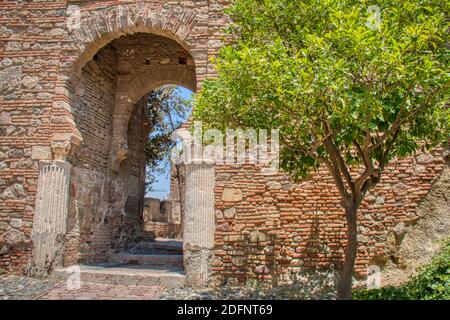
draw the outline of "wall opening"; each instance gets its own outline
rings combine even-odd
[[[145,155],[146,142],[154,129],[148,119],[148,100],[152,93],[159,88],[171,84],[188,95],[196,89],[196,77],[194,59],[178,42],[160,35],[145,33],[136,33],[115,39],[98,51],[92,60],[86,63],[82,69],[80,78],[74,86],[71,101],[76,129],[81,133],[82,141],[69,160],[72,164],[71,183],[71,192],[69,200],[68,226],[66,236],[64,258],[64,265],[103,263],[147,264],[158,263],[153,257],[143,255],[141,250],[156,249],[144,243],[146,239],[144,217],[146,190],[147,163]],[[183,255],[162,261],[183,267]],[[166,216],[170,215],[171,209],[160,203],[158,207]],[[178,253],[182,250],[182,242],[178,241],[178,245],[169,247]],[[175,238],[180,238],[180,232],[169,235]]]
[[[184,197],[185,173],[184,165],[173,163],[171,157],[172,150],[178,142],[170,138],[176,130],[186,125],[192,110],[191,105],[192,91],[181,86],[169,85],[155,89],[148,95],[148,112],[152,127],[145,147],[146,163],[146,188],[143,213],[144,221],[144,237],[148,239],[182,239],[185,201]]]

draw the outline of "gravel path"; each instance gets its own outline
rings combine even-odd
[[[79,290],[68,290],[66,281],[57,280],[52,278],[42,279],[14,276],[0,276],[0,300],[32,300],[36,299],[41,300],[108,300],[115,299],[136,300],[159,299],[165,288],[157,286],[119,285],[102,284],[96,283],[82,282]]]
[[[60,283],[53,279],[37,279],[25,277],[14,276],[10,275],[11,276],[0,276],[0,300],[26,300],[33,299],[48,291]]]
[[[113,285],[109,284],[83,282],[80,289],[76,290],[68,290],[66,284],[67,283],[62,283],[56,287],[51,289],[44,294],[38,297],[39,300],[157,300],[165,289],[159,286],[122,285],[117,284]]]
[[[248,286],[242,287],[222,287],[214,289],[173,288],[169,289],[159,286],[117,285],[81,282],[81,288],[77,290],[68,290],[66,283],[67,282],[50,278],[44,279],[37,279],[25,277],[11,276],[0,276],[0,300],[26,300],[33,299],[56,300],[109,300],[114,299],[137,300],[135,299],[144,300],[150,299],[169,300],[247,300],[287,299],[291,300],[300,299],[335,299],[334,294],[329,292],[316,295],[312,295],[305,291],[305,285],[283,287],[279,287],[272,289],[266,289],[259,287]]]
[[[326,291],[318,292],[313,294],[302,285],[292,285],[288,286],[280,286],[272,289],[255,286],[235,287],[227,287],[227,286],[214,289],[205,289],[203,290],[187,288],[175,288],[166,290],[159,298],[163,300],[301,300],[305,299],[310,300],[332,300],[336,298],[334,292],[335,291]]]

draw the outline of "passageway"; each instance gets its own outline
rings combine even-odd
[[[176,273],[175,280],[179,282],[183,266],[183,240],[156,239],[156,234],[149,233],[149,227],[144,220],[146,189],[146,175],[147,161],[145,151],[150,137],[158,123],[149,111],[149,96],[155,89],[168,84],[181,85],[193,91],[196,87],[195,67],[191,55],[174,40],[145,32],[120,37],[99,50],[92,60],[83,67],[73,100],[75,121],[84,140],[73,157],[72,182],[76,187],[76,191],[70,198],[67,240],[64,259],[65,265],[82,264],[82,273],[90,277],[100,277],[104,282],[120,274],[129,284],[143,277],[153,278],[164,273],[163,278],[171,277],[171,271]],[[180,210],[179,188],[173,188],[168,194],[173,205],[167,215],[166,228],[177,228],[175,236],[181,239],[181,213],[175,219],[175,209]],[[165,231],[159,237],[174,237],[173,233]],[[131,267],[134,271],[130,273],[122,270]],[[139,276],[135,279],[135,271],[139,270]]]

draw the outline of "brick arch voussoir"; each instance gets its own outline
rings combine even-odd
[[[136,103],[152,90],[167,84],[176,84],[187,88],[194,92],[196,91],[196,80],[195,69],[189,69],[184,66],[160,66],[139,74],[128,81],[127,87],[124,91],[124,103],[119,103],[116,107],[113,117],[113,138],[112,163],[111,167],[113,171],[118,172],[121,162],[128,157],[127,138],[128,125],[132,114],[133,109]]]
[[[194,46],[189,36],[192,34],[192,29],[196,26],[197,20],[196,12],[190,9],[184,8],[174,5],[167,5],[151,3],[135,3],[102,8],[94,12],[90,11],[81,14],[80,27],[75,29],[72,36],[78,53],[72,67],[79,70],[102,48],[110,42],[124,35],[137,33],[141,32],[146,33],[151,33],[169,38],[177,42],[190,53]]]
[[[173,84],[182,86],[194,92],[197,90],[197,85],[195,71],[196,70],[188,69],[184,66],[161,66],[161,67],[150,70],[138,75],[129,82],[127,88],[128,96],[133,103],[133,104],[137,103],[140,99],[151,91],[163,85]]]
[[[73,44],[66,54],[66,62],[62,65],[58,76],[60,84],[56,86],[55,91],[56,97],[52,113],[56,117],[60,115],[67,115],[67,125],[52,129],[53,135],[51,140],[60,141],[76,141],[76,145],[82,141],[82,137],[73,120],[73,116],[65,111],[70,109],[66,101],[70,101],[70,96],[78,84],[82,68],[94,57],[97,52],[113,40],[125,35],[142,32],[151,33],[169,38],[177,42],[190,53],[195,49],[195,40],[191,39],[192,31],[197,25],[198,18],[195,10],[184,8],[176,4],[158,4],[146,1],[142,1],[134,4],[119,4],[111,6],[106,6],[94,11],[89,7],[85,10],[81,9],[79,26],[69,31],[70,40]]]

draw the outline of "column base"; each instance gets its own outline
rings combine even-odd
[[[54,268],[62,265],[67,221],[69,191],[70,175],[72,166],[68,162],[61,160],[48,160],[39,162],[39,171],[36,200],[32,234],[33,250],[31,264],[28,271],[31,275],[43,276],[49,273]]]
[[[183,237],[184,243],[184,264],[187,284],[193,287],[204,287],[212,285],[212,267],[211,269],[213,254],[215,226],[215,207],[214,203],[215,195],[214,191],[215,185],[215,172],[213,163],[195,163],[193,162],[186,165],[186,186],[185,209]]]
[[[205,287],[213,285],[212,276],[211,264],[213,256],[213,249],[204,248],[189,246],[184,248],[183,252],[184,258],[184,265],[186,276],[186,282],[188,286],[195,287]]]

